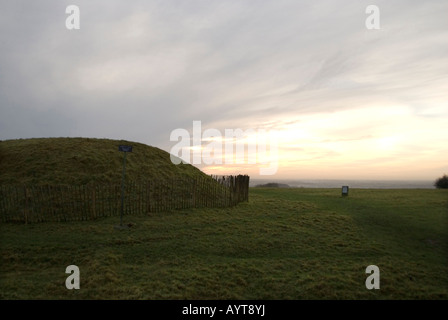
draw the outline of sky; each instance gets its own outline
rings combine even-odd
[[[448,2],[444,0],[417,1],[287,0],[162,0],[108,1],[0,0],[0,140],[43,137],[81,137],[123,139],[155,146],[192,162],[197,155],[195,166],[210,174],[249,174],[252,178],[326,179],[434,180],[448,171]],[[79,29],[72,28],[74,12],[65,10],[70,4],[79,7]],[[233,130],[246,133],[238,139],[225,136]],[[376,6],[377,11],[365,11],[370,4]],[[237,145],[243,145],[244,152],[237,154]]]

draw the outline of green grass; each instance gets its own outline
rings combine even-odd
[[[122,178],[123,160],[123,152],[118,151],[118,145],[133,145],[133,151],[126,156],[126,179],[134,181],[162,180],[171,178],[192,177],[202,177],[207,176],[194,166],[187,164],[174,165],[171,161],[169,153],[158,148],[135,142],[122,140],[83,138],[34,138],[0,141],[0,184],[40,185],[51,184],[80,185],[91,183],[101,184],[120,183]]]
[[[349,197],[341,197],[338,189],[278,189],[250,188],[250,201],[232,208],[184,210],[140,216],[124,216],[124,222],[134,224],[129,229],[115,230],[120,218],[111,218],[84,222],[25,224],[0,224],[1,257],[0,264],[0,299],[351,299],[448,299],[448,190],[375,190],[351,189]],[[65,268],[72,263],[80,268],[81,290],[67,290]],[[365,285],[367,265],[377,265],[380,270],[380,290],[367,290]]]

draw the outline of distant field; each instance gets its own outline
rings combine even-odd
[[[183,210],[140,216],[125,216],[123,222],[132,224],[129,229],[117,230],[113,227],[119,223],[118,217],[81,222],[28,224],[0,224],[0,299],[296,299],[448,299],[448,190],[383,190],[351,189],[349,197],[341,197],[339,189],[286,189],[250,188],[250,201],[232,208]],[[380,270],[380,290],[368,290],[365,286],[366,275],[365,270],[368,265],[377,265]],[[67,290],[65,267],[74,264],[80,268],[80,290]]]

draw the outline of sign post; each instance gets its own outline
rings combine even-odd
[[[126,162],[126,155],[128,152],[132,152],[132,146],[121,145],[120,144],[119,149],[120,152],[124,152],[123,165],[122,177],[121,190],[121,205],[120,220],[120,224],[119,228],[124,228],[123,223],[124,202],[124,196],[125,182]]]
[[[349,186],[342,186],[342,196],[348,196],[349,190]]]

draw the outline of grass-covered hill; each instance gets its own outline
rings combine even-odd
[[[186,164],[175,165],[171,162],[169,153],[158,148],[135,142],[120,140],[84,138],[34,138],[0,141],[0,184],[31,184],[35,185],[52,184],[66,184],[77,185],[93,183],[120,183],[122,177],[123,159],[124,153],[118,151],[118,145],[132,145],[134,150],[126,155],[126,180],[141,181],[188,177],[206,177],[204,173],[192,165]]]

